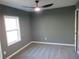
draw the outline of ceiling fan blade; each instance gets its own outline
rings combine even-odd
[[[44,8],[49,7],[53,5],[53,3],[52,3],[50,4],[49,4],[42,6]]]

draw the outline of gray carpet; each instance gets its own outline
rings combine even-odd
[[[12,59],[79,59],[77,54],[75,52],[74,47],[66,46],[61,46],[57,45],[59,46],[55,45],[51,45],[39,44],[31,44],[30,46],[26,48],[22,51],[11,58]]]

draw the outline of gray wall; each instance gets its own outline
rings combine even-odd
[[[76,8],[79,8],[79,0],[76,5]]]
[[[33,40],[38,41],[50,42],[57,43],[61,43],[74,44],[74,20],[75,6],[69,6],[71,7],[66,7],[54,9],[44,11],[38,14],[34,14],[34,19],[32,21],[32,27],[33,33],[32,31],[33,35],[32,33],[33,37]],[[46,36],[48,40],[43,39],[45,38]]]
[[[15,16],[19,16],[20,24],[21,37],[21,41],[17,43],[10,46],[7,46],[7,41],[6,37],[5,32],[4,22],[3,19],[1,19],[3,23],[2,22],[3,27],[2,30],[3,28],[3,33],[4,33],[2,37],[5,37],[3,38],[4,39],[0,38],[2,40],[2,44],[3,50],[5,50],[7,54],[5,55],[8,56],[10,55],[17,50],[25,45],[31,41],[31,30],[30,26],[31,28],[30,19],[30,13],[28,12],[26,12],[12,8],[0,5],[0,13],[2,16],[3,18],[3,15],[8,15]],[[1,27],[0,26],[0,28],[1,28]]]

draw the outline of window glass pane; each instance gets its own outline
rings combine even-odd
[[[19,18],[14,16],[4,16],[5,25],[6,29],[6,33],[8,46],[9,46],[21,40],[20,38],[20,34],[19,23]]]
[[[10,31],[12,32],[7,32],[7,39],[8,43],[10,43],[14,42],[19,41],[18,38],[18,32],[16,31]]]
[[[17,29],[17,18],[9,17],[5,17],[5,25],[6,23],[5,27],[6,25],[6,30],[10,30]]]

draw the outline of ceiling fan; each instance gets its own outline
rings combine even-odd
[[[45,8],[49,7],[53,5],[53,3],[47,4],[48,5],[39,6],[39,0],[35,0],[36,6],[35,7],[31,7],[25,6],[24,7],[28,8],[32,8],[36,11],[40,11],[40,8]]]

